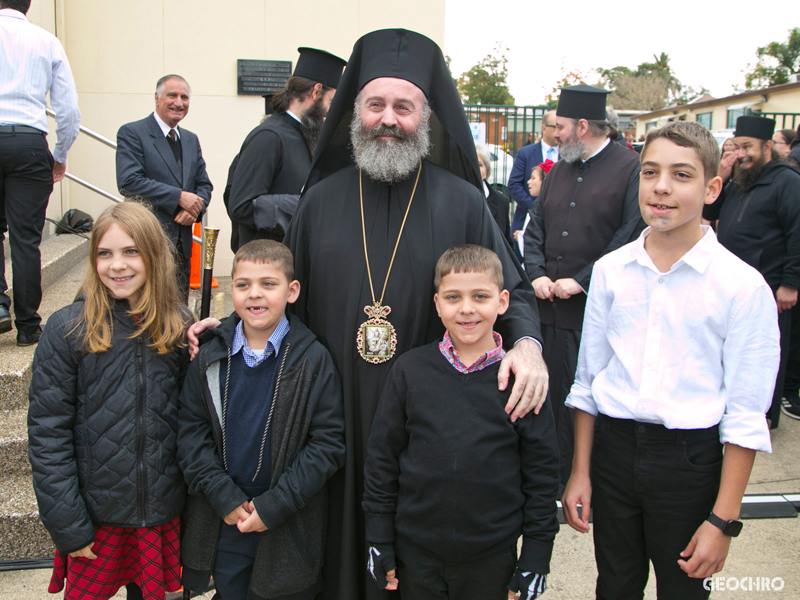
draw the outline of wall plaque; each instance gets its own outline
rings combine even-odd
[[[284,88],[286,80],[292,75],[292,61],[255,60],[237,59],[237,83],[238,95],[261,95],[277,93]]]

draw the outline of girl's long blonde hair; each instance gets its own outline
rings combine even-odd
[[[92,353],[104,352],[112,347],[113,327],[111,312],[113,298],[108,289],[100,280],[96,269],[98,246],[100,241],[112,225],[116,224],[132,238],[145,266],[146,276],[139,299],[131,308],[131,313],[138,315],[141,330],[147,332],[148,346],[153,352],[164,355],[176,347],[185,347],[185,332],[188,322],[188,310],[183,310],[178,288],[175,266],[174,249],[157,218],[144,204],[134,201],[127,201],[109,208],[102,213],[93,227],[89,253],[89,267],[80,291],[84,297],[84,313],[79,323],[85,330],[85,348]]]

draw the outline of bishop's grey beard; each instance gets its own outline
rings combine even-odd
[[[574,163],[581,159],[586,153],[588,149],[586,143],[580,140],[574,132],[566,139],[561,141],[559,148],[559,158],[569,163]]]
[[[733,179],[743,192],[749,191],[756,183],[769,159],[762,155],[755,158],[749,156],[738,159],[735,165],[734,175]],[[749,168],[743,168],[745,164],[750,164]]]
[[[322,102],[321,96],[304,114],[301,118],[303,136],[309,148],[313,156],[317,144],[326,115]]]
[[[398,126],[378,125],[369,130],[361,120],[356,108],[351,123],[351,141],[355,162],[371,179],[385,183],[393,184],[405,179],[417,169],[420,161],[428,155],[430,149],[429,122],[424,116],[414,132],[406,132]],[[380,136],[392,135],[395,139],[380,139]]]

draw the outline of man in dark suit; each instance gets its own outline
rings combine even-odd
[[[190,263],[192,244],[192,225],[200,220],[210,200],[213,187],[208,177],[197,136],[188,130],[178,127],[178,123],[188,114],[191,92],[189,85],[181,76],[172,74],[163,77],[157,82],[154,113],[142,120],[122,125],[117,134],[116,172],[118,189],[123,196],[143,197],[151,203],[172,242],[176,244],[179,281],[184,296],[188,299]]]
[[[543,115],[541,128],[542,140],[534,144],[525,146],[517,152],[507,184],[508,193],[516,204],[515,210],[511,225],[512,236],[516,239],[519,231],[523,229],[527,214],[535,198],[530,195],[527,182],[531,175],[531,170],[546,160],[558,161],[559,157],[558,142],[554,137],[555,129],[555,111],[549,111]],[[522,260],[522,255],[516,243],[512,245],[519,259]]]

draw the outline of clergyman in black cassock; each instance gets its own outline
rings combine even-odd
[[[323,571],[326,599],[393,598],[397,594],[376,589],[367,572],[362,509],[364,453],[380,394],[393,360],[378,364],[367,363],[358,353],[356,339],[360,325],[368,319],[363,308],[374,303],[366,266],[360,204],[359,174],[350,149],[350,127],[356,95],[367,83],[380,78],[400,78],[422,89],[432,109],[430,120],[431,153],[422,163],[419,180],[386,288],[383,304],[392,307],[388,319],[397,331],[397,355],[440,338],[445,331],[433,304],[435,262],[444,251],[459,244],[476,243],[495,250],[503,263],[505,286],[511,293],[511,306],[495,326],[509,346],[524,337],[540,340],[538,315],[533,290],[487,208],[480,187],[477,158],[465,115],[440,49],[430,39],[406,30],[386,30],[369,33],[356,43],[321,134],[312,171],[285,240],[295,256],[295,276],[301,283],[301,295],[293,309],[330,351],[342,378],[345,407],[347,466],[330,481],[327,549]],[[378,182],[362,172],[364,227],[375,294],[379,297],[418,172],[419,162],[404,179],[392,184]]]
[[[550,395],[555,420],[561,463],[560,498],[571,472],[574,441],[574,413],[564,403],[574,381],[577,364],[584,310],[594,262],[606,254],[636,239],[645,226],[638,204],[639,158],[637,154],[611,141],[605,119],[606,90],[584,85],[562,88],[556,115],[556,136],[560,143],[560,161],[551,169],[539,197],[531,209],[531,220],[524,234],[526,269],[536,289],[538,280],[556,285],[549,295],[542,294],[537,301],[541,317],[545,359],[550,373]],[[577,133],[580,124],[587,128],[591,121],[602,135],[591,129],[578,140]],[[565,282],[570,282],[575,288],[566,294],[558,288]]]
[[[236,249],[254,239],[270,239],[281,242],[297,205],[303,185],[310,171],[313,149],[309,147],[307,125],[300,121],[307,113],[295,114],[288,109],[276,111],[248,134],[229,174],[231,189],[226,207],[236,233]],[[293,76],[286,83],[287,88],[282,92],[284,100],[278,100],[279,94],[273,97],[273,108],[277,104],[284,106],[295,99],[296,77],[320,84],[318,100],[325,111],[326,90],[337,88],[345,61],[325,51],[311,48],[298,48],[300,55]],[[304,100],[298,99],[291,106],[301,106]],[[313,98],[315,91],[313,87],[306,96]]]

